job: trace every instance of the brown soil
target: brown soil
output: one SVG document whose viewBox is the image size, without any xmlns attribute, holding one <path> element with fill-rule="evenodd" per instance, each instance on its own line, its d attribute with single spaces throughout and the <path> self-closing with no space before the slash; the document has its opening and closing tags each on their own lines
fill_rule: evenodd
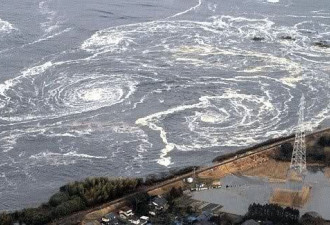
<svg viewBox="0 0 330 225">
<path fill-rule="evenodd" d="M 330 167 L 326 167 L 324 170 L 324 175 L 329 178 L 330 178 Z"/>
<path fill-rule="evenodd" d="M 83 221 L 82 223 L 83 225 L 91 221 L 97 220 L 101 218 L 107 214 L 127 205 L 127 202 L 123 201 L 118 203 L 117 203 L 104 208 L 102 208 L 99 210 L 94 211 L 90 213 L 85 216 Z"/>
<path fill-rule="evenodd" d="M 247 171 L 251 169 L 260 167 L 260 165 L 264 164 L 270 160 L 270 155 L 274 149 L 270 149 L 269 151 L 256 154 L 237 159 L 233 161 L 220 165 L 209 170 L 202 172 L 198 174 L 198 177 L 203 178 L 212 178 L 210 179 L 222 178 L 228 175 L 236 173 L 241 173 L 245 171 Z"/>
<path fill-rule="evenodd" d="M 277 181 L 275 182 L 281 181 L 285 181 L 287 176 L 288 171 L 290 166 L 290 162 L 286 162 L 278 161 L 271 159 L 266 162 L 261 164 L 257 167 L 252 168 L 246 171 L 242 172 L 244 175 L 253 176 L 263 177 L 268 178 L 272 181 Z"/>
<path fill-rule="evenodd" d="M 295 191 L 287 189 L 276 189 L 271 197 L 270 202 L 271 203 L 277 204 L 285 206 L 296 207 L 301 207 L 305 205 L 308 200 L 310 196 L 310 193 L 311 187 L 304 186 L 301 191 Z"/>
</svg>

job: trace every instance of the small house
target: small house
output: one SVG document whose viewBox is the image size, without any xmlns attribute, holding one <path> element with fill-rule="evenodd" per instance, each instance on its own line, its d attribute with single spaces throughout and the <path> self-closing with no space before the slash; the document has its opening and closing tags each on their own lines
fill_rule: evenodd
<svg viewBox="0 0 330 225">
<path fill-rule="evenodd" d="M 132 209 L 128 208 L 130 207 L 123 207 L 119 212 L 120 217 L 124 219 L 130 218 L 130 217 L 134 216 L 134 213 L 133 213 Z"/>
<path fill-rule="evenodd" d="M 158 197 L 153 198 L 151 202 L 151 206 L 156 210 L 162 210 L 167 209 L 168 205 L 168 203 L 166 199 L 160 196 L 156 196 Z"/>
<path fill-rule="evenodd" d="M 205 185 L 207 184 L 202 183 L 200 184 L 196 184 L 195 187 L 193 187 L 192 186 L 191 191 L 199 191 L 208 190 L 209 188 Z"/>
<path fill-rule="evenodd" d="M 140 225 L 140 219 L 136 218 L 134 219 L 130 219 L 129 222 L 135 225 Z"/>
<path fill-rule="evenodd" d="M 145 216 L 141 216 L 140 219 L 140 224 L 143 225 L 147 224 L 149 220 L 149 217 Z"/>
<path fill-rule="evenodd" d="M 220 181 L 213 181 L 211 187 L 215 189 L 218 189 L 222 187 L 222 186 Z"/>
<path fill-rule="evenodd" d="M 104 225 L 109 225 L 110 224 L 110 220 L 106 218 L 103 217 L 101 220 L 101 224 Z"/>
<path fill-rule="evenodd" d="M 117 225 L 119 224 L 117 216 L 115 213 L 110 213 L 108 214 L 103 217 L 102 216 L 101 223 L 103 225 Z"/>
</svg>

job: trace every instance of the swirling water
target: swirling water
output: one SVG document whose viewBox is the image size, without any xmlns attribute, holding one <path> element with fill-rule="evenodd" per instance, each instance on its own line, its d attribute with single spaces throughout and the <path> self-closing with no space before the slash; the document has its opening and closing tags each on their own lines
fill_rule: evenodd
<svg viewBox="0 0 330 225">
<path fill-rule="evenodd" d="M 216 156 L 271 138 L 291 133 L 297 121 L 296 111 L 302 92 L 306 97 L 306 118 L 310 130 L 329 125 L 329 113 L 330 49 L 314 45 L 318 41 L 330 42 L 330 4 L 328 0 L 309 1 L 305 0 L 229 0 L 224 1 L 206 0 L 161 1 L 143 0 L 125 1 L 49 0 L 1 1 L 0 19 L 0 210 L 9 210 L 36 205 L 45 200 L 62 184 L 89 176 L 141 176 L 183 166 L 208 163 Z M 262 41 L 253 41 L 253 37 L 260 37 Z"/>
</svg>

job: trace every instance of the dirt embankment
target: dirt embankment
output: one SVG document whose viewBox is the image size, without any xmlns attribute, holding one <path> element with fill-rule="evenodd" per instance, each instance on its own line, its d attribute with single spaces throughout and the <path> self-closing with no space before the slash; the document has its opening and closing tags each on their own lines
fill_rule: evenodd
<svg viewBox="0 0 330 225">
<path fill-rule="evenodd" d="M 290 162 L 285 162 L 277 161 L 273 159 L 269 159 L 267 162 L 263 163 L 258 166 L 242 172 L 242 174 L 249 176 L 255 176 L 267 178 L 272 182 L 284 182 L 286 179 L 287 174 L 290 167 Z"/>
<path fill-rule="evenodd" d="M 273 148 L 268 149 L 268 150 L 243 157 L 234 157 L 233 160 L 227 163 L 214 167 L 213 168 L 200 173 L 197 175 L 201 178 L 213 178 L 211 179 L 221 178 L 231 174 L 244 172 L 254 168 L 258 167 L 262 164 L 269 161 L 271 158 L 272 153 L 273 155 Z"/>
<path fill-rule="evenodd" d="M 271 197 L 270 202 L 271 203 L 287 206 L 292 207 L 303 207 L 309 199 L 311 187 L 305 186 L 304 186 L 301 191 L 294 191 L 287 189 L 276 189 Z"/>
<path fill-rule="evenodd" d="M 169 184 L 152 190 L 147 193 L 151 196 L 164 195 L 162 194 L 167 193 L 173 188 L 180 188 L 184 187 L 184 182 L 180 180 L 181 181 L 174 182 Z"/>
<path fill-rule="evenodd" d="M 86 215 L 85 215 L 84 219 L 81 224 L 84 225 L 88 225 L 86 224 L 92 223 L 96 225 L 97 224 L 96 221 L 101 218 L 105 215 L 116 210 L 117 209 L 121 208 L 127 205 L 127 203 L 124 199 L 123 201 L 108 206 L 92 212 Z"/>
</svg>

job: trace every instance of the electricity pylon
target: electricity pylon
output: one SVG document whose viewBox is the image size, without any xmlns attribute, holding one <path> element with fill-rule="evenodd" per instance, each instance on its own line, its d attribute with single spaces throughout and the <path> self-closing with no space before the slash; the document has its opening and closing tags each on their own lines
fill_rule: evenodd
<svg viewBox="0 0 330 225">
<path fill-rule="evenodd" d="M 295 139 L 293 150 L 290 167 L 290 170 L 295 172 L 299 176 L 303 176 L 306 171 L 306 154 L 305 133 L 304 118 L 305 100 L 304 95 L 302 95 L 300 103 L 300 108 L 298 113 L 299 117 L 298 124 L 296 128 Z"/>
</svg>

